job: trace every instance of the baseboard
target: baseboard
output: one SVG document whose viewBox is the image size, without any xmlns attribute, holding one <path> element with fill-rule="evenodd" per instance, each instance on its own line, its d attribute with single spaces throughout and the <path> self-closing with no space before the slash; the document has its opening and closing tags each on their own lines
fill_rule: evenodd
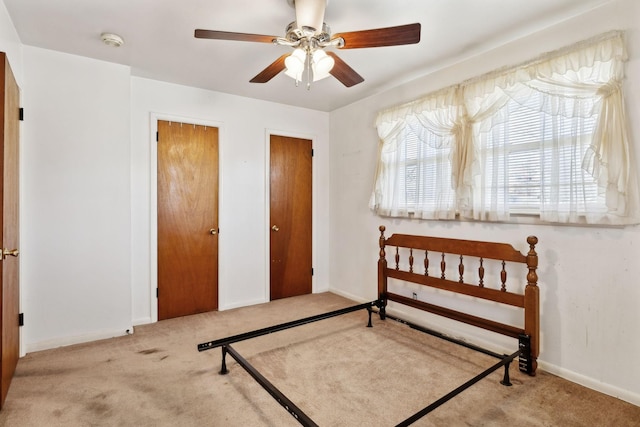
<svg viewBox="0 0 640 427">
<path fill-rule="evenodd" d="M 122 329 L 101 331 L 99 332 L 75 336 L 69 337 L 64 337 L 27 344 L 25 344 L 25 353 L 29 353 L 51 349 L 66 346 L 85 343 L 105 339 L 129 335 L 135 332 L 133 325 Z"/>
<path fill-rule="evenodd" d="M 540 369 L 567 380 L 591 389 L 627 402 L 640 407 L 640 394 L 608 384 L 569 370 L 543 361 L 539 359 L 538 361 Z"/>
<path fill-rule="evenodd" d="M 370 301 L 371 300 L 366 300 L 358 296 L 353 295 L 345 292 L 341 290 L 333 288 L 330 287 L 327 291 L 346 298 L 354 301 L 358 303 L 365 303 Z"/>
<path fill-rule="evenodd" d="M 142 318 L 134 319 L 132 322 L 133 326 L 139 326 L 148 324 L 153 323 L 151 317 L 146 317 Z"/>
<path fill-rule="evenodd" d="M 255 300 L 239 302 L 234 304 L 223 304 L 219 305 L 218 310 L 219 311 L 223 311 L 238 308 L 261 304 L 269 302 L 269 300 L 261 299 L 257 299 Z"/>
</svg>

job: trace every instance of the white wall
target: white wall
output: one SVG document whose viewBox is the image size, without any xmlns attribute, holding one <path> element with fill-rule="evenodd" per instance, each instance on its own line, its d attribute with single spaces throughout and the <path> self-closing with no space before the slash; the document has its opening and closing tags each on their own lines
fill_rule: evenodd
<svg viewBox="0 0 640 427">
<path fill-rule="evenodd" d="M 220 126 L 220 273 L 219 278 L 220 310 L 268 301 L 268 132 L 305 137 L 314 140 L 314 263 L 316 270 L 313 290 L 319 292 L 328 289 L 328 114 L 138 78 L 132 78 L 128 67 L 31 47 L 24 46 L 25 79 L 24 100 L 26 115 L 23 138 L 22 271 L 23 310 L 25 314 L 24 345 L 26 352 L 123 334 L 134 325 L 157 320 L 155 293 L 155 199 L 153 191 L 155 184 L 154 127 L 157 117 Z"/>
<path fill-rule="evenodd" d="M 22 76 L 23 67 L 22 60 L 22 46 L 17 33 L 3 1 L 0 1 L 0 51 L 5 52 L 9 60 L 13 72 L 19 86 L 22 86 L 23 77 Z"/>
<path fill-rule="evenodd" d="M 512 43 L 430 74 L 331 113 L 331 218 L 331 249 L 330 260 L 332 290 L 364 301 L 376 298 L 376 263 L 378 256 L 378 225 L 386 225 L 388 235 L 395 232 L 481 240 L 509 241 L 523 252 L 527 250 L 525 236 L 536 235 L 539 239 L 539 281 L 541 292 L 542 338 L 540 360 L 541 368 L 640 405 L 640 367 L 637 362 L 640 346 L 637 329 L 640 325 L 640 264 L 639 227 L 609 228 L 533 225 L 502 225 L 485 223 L 393 220 L 374 216 L 367 207 L 373 180 L 378 140 L 373 124 L 378 111 L 500 67 L 519 63 L 543 53 L 610 30 L 627 30 L 630 58 L 625 85 L 627 109 L 632 128 L 633 153 L 640 170 L 640 23 L 640 3 L 635 0 L 619 0 L 596 10 Z M 469 338 L 476 332 L 470 328 L 407 310 L 406 314 L 419 321 L 433 321 L 449 332 Z M 504 342 L 489 334 L 481 334 L 482 341 L 501 347 Z"/>
<path fill-rule="evenodd" d="M 209 124 L 220 127 L 219 294 L 219 306 L 221 310 L 268 301 L 269 268 L 268 177 L 268 133 L 302 137 L 312 139 L 315 153 L 313 165 L 314 267 L 313 291 L 319 292 L 328 290 L 328 165 L 328 150 L 329 114 L 320 112 L 139 78 L 132 78 L 132 127 L 131 131 L 132 151 L 132 231 L 133 265 L 132 276 L 134 325 L 157 320 L 157 306 L 155 298 L 156 277 L 155 216 L 154 206 L 155 192 L 155 127 L 158 118 L 193 123 Z"/>
<path fill-rule="evenodd" d="M 130 169 L 130 96 L 128 67 L 46 50 L 24 46 L 24 65 L 23 105 L 25 112 L 22 141 L 22 161 L 21 287 L 25 324 L 23 331 L 25 350 L 30 350 L 120 334 L 131 328 Z"/>
</svg>

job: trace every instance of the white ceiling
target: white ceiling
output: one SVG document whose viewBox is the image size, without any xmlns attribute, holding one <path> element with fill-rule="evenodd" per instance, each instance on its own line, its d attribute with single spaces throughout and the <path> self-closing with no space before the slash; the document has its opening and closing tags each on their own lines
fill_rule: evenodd
<svg viewBox="0 0 640 427">
<path fill-rule="evenodd" d="M 347 88 L 332 77 L 313 84 L 309 91 L 303 84 L 296 88 L 294 81 L 282 73 L 266 84 L 249 83 L 250 79 L 290 48 L 261 43 L 197 39 L 193 36 L 195 28 L 283 36 L 286 25 L 295 19 L 294 11 L 284 0 L 3 0 L 23 44 L 129 65 L 133 75 L 324 111 L 330 111 L 447 65 L 529 34 L 605 3 L 610 0 L 329 0 L 324 19 L 334 33 L 371 29 L 419 22 L 422 26 L 421 43 L 414 45 L 337 51 L 340 57 L 366 79 L 362 84 Z M 125 38 L 125 45 L 119 48 L 108 47 L 99 40 L 102 32 L 115 32 Z"/>
</svg>

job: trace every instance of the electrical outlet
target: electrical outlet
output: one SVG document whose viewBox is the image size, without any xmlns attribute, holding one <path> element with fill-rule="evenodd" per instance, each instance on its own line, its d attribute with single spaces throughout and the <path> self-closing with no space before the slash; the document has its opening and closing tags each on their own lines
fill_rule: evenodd
<svg viewBox="0 0 640 427">
<path fill-rule="evenodd" d="M 415 292 L 412 293 L 412 298 L 415 300 L 417 300 L 417 293 Z"/>
</svg>

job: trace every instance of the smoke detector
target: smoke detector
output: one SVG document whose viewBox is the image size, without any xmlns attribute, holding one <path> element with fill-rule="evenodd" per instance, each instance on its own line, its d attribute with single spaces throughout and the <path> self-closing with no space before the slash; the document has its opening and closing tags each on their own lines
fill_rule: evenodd
<svg viewBox="0 0 640 427">
<path fill-rule="evenodd" d="M 114 47 L 119 47 L 124 44 L 124 42 L 123 38 L 116 34 L 110 33 L 102 33 L 101 35 L 101 39 L 106 45 Z"/>
</svg>

